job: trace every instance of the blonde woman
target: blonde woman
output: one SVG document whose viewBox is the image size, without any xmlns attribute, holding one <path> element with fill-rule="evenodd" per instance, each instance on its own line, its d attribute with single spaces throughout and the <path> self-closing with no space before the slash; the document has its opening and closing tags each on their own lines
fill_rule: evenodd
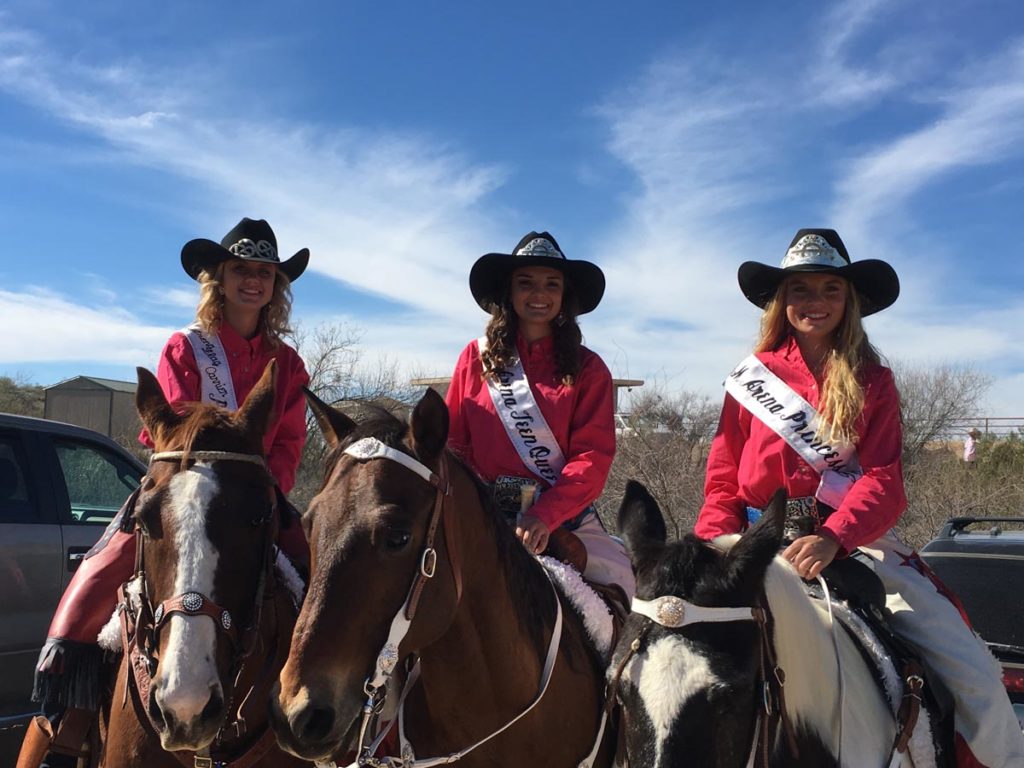
<svg viewBox="0 0 1024 768">
<path fill-rule="evenodd" d="M 898 277 L 890 265 L 877 259 L 852 262 L 839 235 L 831 229 L 799 229 L 779 268 L 748 261 L 739 268 L 739 286 L 748 300 L 763 309 L 760 337 L 752 355 L 743 360 L 726 379 L 727 393 L 708 461 L 704 502 L 694 532 L 705 539 L 741 531 L 757 517 L 779 487 L 787 491 L 787 546 L 781 554 L 804 579 L 813 579 L 836 558 L 844 558 L 856 549 L 869 556 L 885 588 L 893 628 L 918 649 L 954 696 L 958 765 L 995 767 L 1024 765 L 1024 739 L 1000 680 L 1000 668 L 914 551 L 900 541 L 891 530 L 906 507 L 901 461 L 902 439 L 899 397 L 892 372 L 882 365 L 863 328 L 861 318 L 889 307 L 899 295 Z"/>
<path fill-rule="evenodd" d="M 302 274 L 308 264 L 309 252 L 304 248 L 283 262 L 278 258 L 276 237 L 266 221 L 245 218 L 218 243 L 204 239 L 191 240 L 183 247 L 180 260 L 186 272 L 201 285 L 195 324 L 172 335 L 161 353 L 157 375 L 169 403 L 202 401 L 235 410 L 243 402 L 272 358 L 278 362 L 275 415 L 265 434 L 267 464 L 283 495 L 292 490 L 306 435 L 303 387 L 310 381 L 300 356 L 281 338 L 287 333 L 291 304 L 290 284 Z M 121 531 L 116 520 L 70 581 L 53 618 L 37 665 L 33 698 L 48 716 L 50 727 L 34 720 L 26 736 L 18 766 L 35 766 L 43 754 L 43 768 L 72 767 L 100 701 L 100 679 L 103 655 L 97 637 L 115 608 L 117 587 L 131 577 L 136 549 L 134 534 Z M 278 544 L 300 568 L 308 565 L 309 551 L 298 521 L 279 529 Z M 144 430 L 139 439 L 151 447 L 152 443 Z"/>
</svg>

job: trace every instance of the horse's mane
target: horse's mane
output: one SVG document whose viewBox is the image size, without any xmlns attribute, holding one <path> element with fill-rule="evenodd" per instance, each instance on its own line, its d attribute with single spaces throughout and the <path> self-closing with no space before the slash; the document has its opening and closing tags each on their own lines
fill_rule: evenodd
<svg viewBox="0 0 1024 768">
<path fill-rule="evenodd" d="M 835 680 L 838 673 L 833 640 L 825 609 L 809 597 L 800 578 L 791 565 L 780 556 L 776 556 L 767 569 L 764 582 L 765 593 L 774 621 L 774 642 L 779 664 L 786 672 L 786 705 L 792 717 L 814 725 L 819 734 L 827 734 L 830 729 L 831 712 L 823 704 L 822 692 L 823 680 Z M 740 539 L 738 535 L 715 538 L 713 545 L 716 549 L 726 551 Z M 837 627 L 839 642 L 849 643 L 845 631 Z"/>
<path fill-rule="evenodd" d="M 462 468 L 474 483 L 483 512 L 482 517 L 490 538 L 494 542 L 498 565 L 505 573 L 511 600 L 519 626 L 527 632 L 538 653 L 543 656 L 547 645 L 548 619 L 554 609 L 551 586 L 541 567 L 519 542 L 512 527 L 494 505 L 488 488 L 458 455 L 446 449 L 450 461 Z M 320 491 L 326 486 L 334 467 L 348 446 L 362 438 L 373 437 L 390 447 L 405 451 L 403 441 L 408 432 L 409 424 L 382 408 L 374 408 L 371 416 L 358 424 L 352 432 L 328 453 L 324 463 L 324 475 Z"/>
</svg>

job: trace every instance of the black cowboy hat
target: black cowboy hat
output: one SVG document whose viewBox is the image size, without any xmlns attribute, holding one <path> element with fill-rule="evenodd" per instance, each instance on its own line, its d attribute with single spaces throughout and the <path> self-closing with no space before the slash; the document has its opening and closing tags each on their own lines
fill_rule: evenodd
<svg viewBox="0 0 1024 768">
<path fill-rule="evenodd" d="M 472 294 L 480 307 L 489 312 L 492 305 L 498 304 L 506 297 L 511 273 L 519 267 L 540 266 L 556 269 L 563 273 L 578 301 L 578 314 L 585 314 L 595 309 L 601 301 L 605 288 L 605 278 L 601 269 L 594 264 L 583 260 L 570 260 L 565 257 L 554 238 L 547 232 L 531 232 L 522 238 L 510 254 L 491 253 L 481 256 L 472 267 L 469 280 Z"/>
<path fill-rule="evenodd" d="M 771 300 L 784 278 L 795 273 L 827 273 L 843 277 L 854 286 L 861 298 L 861 315 L 866 316 L 887 308 L 896 301 L 900 290 L 897 274 L 888 263 L 877 259 L 868 259 L 852 263 L 845 247 L 837 232 L 831 229 L 800 229 L 793 239 L 779 268 L 751 261 L 742 263 L 738 271 L 738 280 L 742 291 L 748 300 L 762 309 Z"/>
<path fill-rule="evenodd" d="M 218 264 L 236 258 L 248 261 L 274 264 L 291 281 L 295 281 L 307 267 L 310 250 L 303 248 L 286 261 L 280 261 L 278 254 L 276 236 L 268 223 L 264 219 L 256 220 L 244 218 L 219 243 L 203 238 L 191 240 L 184 245 L 181 252 L 181 264 L 192 279 L 198 279 L 200 272 L 206 270 L 213 272 Z"/>
</svg>

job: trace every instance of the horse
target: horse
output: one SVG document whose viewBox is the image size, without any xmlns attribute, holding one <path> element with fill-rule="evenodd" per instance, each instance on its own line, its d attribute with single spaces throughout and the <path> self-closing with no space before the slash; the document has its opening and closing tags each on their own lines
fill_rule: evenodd
<svg viewBox="0 0 1024 768">
<path fill-rule="evenodd" d="M 135 529 L 137 538 L 136 577 L 121 590 L 118 611 L 105 630 L 120 631 L 122 654 L 110 706 L 100 764 L 109 768 L 145 765 L 152 768 L 230 764 L 236 768 L 309 765 L 281 751 L 266 721 L 266 701 L 285 658 L 297 608 L 282 578 L 298 578 L 293 568 L 276 562 L 275 537 L 282 519 L 274 484 L 264 461 L 263 437 L 274 406 L 276 369 L 273 361 L 236 413 L 210 405 L 192 404 L 181 415 L 168 404 L 154 375 L 139 367 L 136 408 L 155 445 L 149 468 L 122 530 Z"/>
<path fill-rule="evenodd" d="M 917 728 L 912 735 L 916 764 L 895 749 L 898 728 L 892 709 L 861 653 L 845 630 L 831 627 L 827 609 L 808 595 L 797 573 L 777 554 L 783 537 L 786 498 L 779 492 L 761 519 L 740 537 L 724 537 L 708 544 L 691 534 L 667 544 L 665 524 L 657 504 L 641 483 L 629 482 L 619 512 L 619 525 L 637 574 L 637 598 L 612 657 L 612 688 L 624 714 L 623 739 L 629 765 L 659 767 L 679 765 L 724 768 L 755 766 L 801 767 L 925 765 L 936 758 L 926 729 Z"/>
<path fill-rule="evenodd" d="M 297 755 L 325 762 L 334 754 L 355 752 L 360 765 L 428 766 L 457 760 L 463 766 L 609 766 L 613 747 L 610 728 L 601 736 L 604 668 L 579 619 L 521 543 L 490 500 L 490 493 L 446 447 L 449 414 L 440 395 L 428 389 L 405 423 L 387 414 L 358 424 L 312 396 L 307 397 L 330 447 L 323 485 L 303 516 L 312 551 L 310 588 L 295 627 L 290 652 L 271 703 L 271 720 L 283 747 Z M 397 721 L 400 756 L 375 757 L 387 720 Z"/>
</svg>

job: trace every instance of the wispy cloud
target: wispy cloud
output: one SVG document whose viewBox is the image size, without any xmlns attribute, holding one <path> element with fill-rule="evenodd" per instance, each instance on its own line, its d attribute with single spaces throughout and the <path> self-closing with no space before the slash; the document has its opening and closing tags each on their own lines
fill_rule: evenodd
<svg viewBox="0 0 1024 768">
<path fill-rule="evenodd" d="M 1009 51 L 998 55 L 981 70 L 975 71 L 976 80 L 951 84 L 938 105 L 938 118 L 926 125 L 882 143 L 852 160 L 838 183 L 833 215 L 846 231 L 866 236 L 869 228 L 901 211 L 904 203 L 916 192 L 947 174 L 960 169 L 988 164 L 1024 153 L 1024 43 L 1016 41 Z"/>
<path fill-rule="evenodd" d="M 0 363 L 22 364 L 35 362 L 76 361 L 129 364 L 155 360 L 172 329 L 147 325 L 130 313 L 115 308 L 99 310 L 89 308 L 47 290 L 39 288 L 22 293 L 0 290 L 0 309 L 7 331 L 0 338 Z"/>
</svg>

